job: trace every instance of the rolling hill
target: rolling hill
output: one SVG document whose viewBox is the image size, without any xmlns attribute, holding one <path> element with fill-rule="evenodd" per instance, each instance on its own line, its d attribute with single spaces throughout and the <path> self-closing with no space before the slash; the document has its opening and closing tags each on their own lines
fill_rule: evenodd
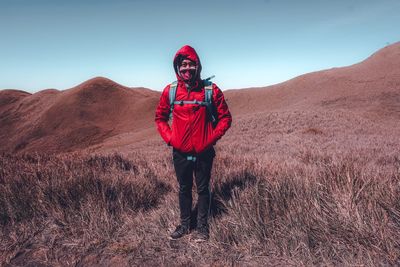
<svg viewBox="0 0 400 267">
<path fill-rule="evenodd" d="M 282 83 L 271 86 L 238 90 L 229 90 L 224 93 L 229 101 L 233 113 L 238 115 L 266 111 L 292 109 L 303 109 L 318 108 L 331 109 L 344 108 L 374 113 L 378 119 L 384 119 L 392 117 L 400 118 L 400 69 L 400 43 L 396 43 L 380 50 L 362 62 L 346 67 L 336 68 L 305 74 Z"/>
<path fill-rule="evenodd" d="M 89 148 L 93 150 L 119 149 L 147 139 L 159 140 L 154 125 L 154 111 L 161 93 L 143 88 L 128 88 L 101 76 L 84 82 L 77 86 L 63 91 L 48 89 L 32 94 L 18 90 L 0 90 L 0 150 L 14 153 L 39 151 L 54 152 L 65 152 Z M 254 118 L 258 118 L 262 121 L 273 113 L 285 114 L 296 112 L 296 116 L 282 117 L 278 119 L 295 124 L 309 124 L 315 114 L 330 114 L 329 125 L 340 125 L 347 120 L 350 126 L 356 118 L 359 124 L 383 125 L 397 125 L 400 118 L 400 43 L 396 43 L 378 51 L 362 62 L 346 67 L 336 68 L 305 74 L 282 83 L 265 87 L 225 91 L 224 93 L 234 118 L 233 129 L 237 128 L 235 123 L 236 119 L 243 124 L 251 124 Z M 257 128 L 255 134 L 265 130 L 255 127 L 249 128 Z M 336 117 L 333 114 L 345 114 Z M 257 120 L 252 124 L 260 124 Z M 321 122 L 313 121 L 314 125 Z"/>
<path fill-rule="evenodd" d="M 128 88 L 103 77 L 98 77 L 89 80 L 75 87 L 62 91 L 51 89 L 45 90 L 32 94 L 15 90 L 4 90 L 0 92 L 0 100 L 2 104 L 0 110 L 0 122 L 2 126 L 0 130 L 0 143 L 3 150 L 15 152 L 43 151 L 52 152 L 60 152 L 76 150 L 100 143 L 107 138 L 125 132 L 137 133 L 142 132 L 154 132 L 153 125 L 148 123 L 152 119 L 155 106 L 159 98 L 159 93 L 143 88 Z"/>
</svg>

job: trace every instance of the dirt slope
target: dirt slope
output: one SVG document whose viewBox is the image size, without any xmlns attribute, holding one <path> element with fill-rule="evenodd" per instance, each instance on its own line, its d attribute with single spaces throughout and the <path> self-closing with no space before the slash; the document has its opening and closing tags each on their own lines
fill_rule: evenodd
<svg viewBox="0 0 400 267">
<path fill-rule="evenodd" d="M 316 108 L 333 109 L 343 108 L 362 111 L 378 119 L 395 118 L 400 119 L 400 43 L 396 43 L 380 50 L 362 62 L 346 67 L 330 69 L 302 75 L 286 82 L 271 86 L 259 88 L 253 88 L 238 90 L 227 90 L 225 94 L 233 114 L 237 115 L 268 111 L 291 109 L 307 110 Z"/>
<path fill-rule="evenodd" d="M 0 92 L 0 103 L 2 103 L 0 111 L 0 144 L 3 150 L 16 152 L 37 151 L 61 152 L 85 148 L 91 145 L 100 143 L 108 137 L 125 132 L 138 132 L 154 127 L 147 122 L 152 120 L 154 109 L 159 97 L 159 93 L 143 88 L 129 88 L 118 84 L 106 78 L 98 77 L 87 81 L 75 87 L 62 91 L 51 89 L 42 91 L 32 94 L 14 90 L 4 90 Z"/>
<path fill-rule="evenodd" d="M 61 152 L 89 148 L 96 150 L 119 149 L 125 148 L 129 150 L 130 145 L 151 138 L 159 141 L 154 124 L 154 111 L 161 93 L 143 88 L 128 88 L 103 77 L 96 77 L 72 88 L 62 91 L 48 89 L 32 94 L 16 90 L 0 90 L 0 151 L 24 152 L 35 151 Z M 329 114 L 329 124 L 341 125 L 343 118 L 333 114 L 341 112 L 347 119 L 359 116 L 358 120 L 364 123 L 395 124 L 400 118 L 400 43 L 396 43 L 380 50 L 362 62 L 346 67 L 336 68 L 305 74 L 280 84 L 266 87 L 224 91 L 225 95 L 235 119 L 264 117 L 271 113 L 296 112 L 297 116 L 291 116 L 296 123 L 306 125 L 313 114 Z M 299 122 L 300 118 L 307 121 Z"/>
</svg>

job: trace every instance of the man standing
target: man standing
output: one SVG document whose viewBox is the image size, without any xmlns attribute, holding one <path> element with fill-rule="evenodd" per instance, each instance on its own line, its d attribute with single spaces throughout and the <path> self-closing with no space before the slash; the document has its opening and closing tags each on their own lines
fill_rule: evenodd
<svg viewBox="0 0 400 267">
<path fill-rule="evenodd" d="M 166 86 L 162 94 L 156 112 L 155 119 L 159 133 L 166 143 L 173 147 L 173 162 L 179 186 L 180 224 L 170 236 L 173 239 L 177 239 L 189 233 L 192 204 L 192 196 L 193 174 L 194 174 L 197 188 L 198 198 L 197 230 L 196 241 L 206 241 L 209 237 L 208 218 L 210 206 L 210 179 L 213 160 L 215 153 L 213 146 L 225 133 L 231 125 L 232 118 L 222 92 L 216 85 L 206 80 L 202 80 L 200 76 L 201 70 L 200 60 L 196 52 L 192 47 L 185 45 L 175 55 L 173 65 L 177 79 L 174 83 Z M 172 123 L 170 128 L 168 122 L 172 113 Z"/>
</svg>

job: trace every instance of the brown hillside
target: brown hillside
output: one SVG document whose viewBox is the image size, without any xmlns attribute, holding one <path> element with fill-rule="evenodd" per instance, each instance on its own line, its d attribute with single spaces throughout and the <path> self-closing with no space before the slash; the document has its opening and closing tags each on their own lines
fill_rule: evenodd
<svg viewBox="0 0 400 267">
<path fill-rule="evenodd" d="M 227 91 L 226 96 L 234 117 L 232 127 L 217 144 L 211 179 L 210 236 L 209 242 L 195 243 L 193 232 L 177 241 L 171 241 L 167 238 L 179 222 L 178 186 L 170 150 L 156 133 L 154 125 L 154 112 L 160 93 L 144 89 L 130 89 L 103 78 L 95 78 L 66 91 L 45 90 L 35 94 L 6 90 L 0 93 L 0 152 L 6 147 L 9 151 L 67 151 L 88 148 L 80 153 L 53 155 L 42 154 L 32 155 L 0 154 L 0 266 L 147 266 L 204 265 L 231 266 L 400 266 L 400 193 L 399 52 L 400 43 L 385 48 L 359 64 L 307 74 L 278 85 L 263 88 Z"/>
<path fill-rule="evenodd" d="M 31 95 L 26 93 L 15 91 L 2 92 L 0 96 L 1 102 L 10 103 L 1 110 L 0 122 L 2 126 L 0 130 L 0 142 L 2 150 L 18 152 L 23 151 L 47 151 L 54 152 L 69 151 L 87 147 L 101 142 L 108 137 L 125 132 L 139 132 L 154 126 L 147 123 L 153 116 L 154 109 L 159 97 L 158 93 L 144 88 L 129 88 L 118 84 L 106 78 L 98 77 L 87 81 L 73 88 L 64 91 L 52 90 L 44 90 Z"/>
<path fill-rule="evenodd" d="M 155 138 L 159 141 L 154 125 L 154 111 L 161 93 L 142 88 L 128 88 L 105 78 L 98 77 L 87 81 L 73 88 L 62 91 L 49 89 L 33 94 L 15 90 L 0 90 L 0 146 L 2 151 L 22 152 L 29 151 L 47 151 L 58 152 L 89 148 L 96 150 L 131 149 L 131 145 L 150 138 Z M 380 50 L 362 62 L 347 67 L 337 68 L 302 75 L 283 83 L 266 87 L 224 91 L 234 118 L 233 128 L 225 139 L 230 141 L 230 135 L 243 134 L 239 128 L 254 129 L 255 132 L 249 130 L 246 134 L 253 137 L 259 134 L 265 136 L 265 131 L 249 124 L 264 124 L 264 117 L 270 118 L 271 113 L 279 121 L 291 126 L 283 131 L 305 132 L 308 127 L 315 127 L 316 131 L 322 127 L 348 127 L 357 123 L 361 125 L 369 124 L 372 132 L 372 123 L 383 125 L 389 123 L 393 125 L 400 117 L 400 43 L 396 43 Z"/>
<path fill-rule="evenodd" d="M 284 83 L 266 87 L 237 90 L 227 90 L 225 94 L 234 115 L 246 114 L 257 112 L 283 110 L 296 108 L 306 110 L 320 107 L 327 109 L 348 108 L 361 111 L 380 119 L 393 116 L 400 118 L 400 69 L 400 43 L 396 43 L 380 50 L 362 62 L 351 66 L 320 71 L 299 76 Z"/>
<path fill-rule="evenodd" d="M 32 95 L 30 93 L 18 90 L 6 89 L 0 91 L 0 112 L 2 112 L 6 110 L 9 106 L 23 98 L 27 96 Z"/>
<path fill-rule="evenodd" d="M 266 87 L 224 91 L 224 93 L 234 118 L 232 127 L 219 143 L 222 148 L 232 145 L 238 150 L 231 153 L 248 150 L 258 155 L 265 152 L 280 155 L 283 150 L 291 150 L 295 153 L 299 149 L 293 143 L 301 143 L 310 142 L 309 146 L 340 148 L 345 149 L 352 146 L 363 148 L 370 143 L 369 139 L 373 137 L 376 141 L 383 136 L 388 140 L 394 138 L 400 116 L 400 43 L 396 43 L 377 52 L 362 62 L 347 67 L 337 68 L 306 74 L 277 85 Z M 135 135 L 123 136 L 119 135 L 117 139 L 108 139 L 107 144 L 103 144 L 102 149 L 128 153 L 136 147 Z M 138 145 L 142 146 L 154 146 L 155 143 Z M 156 136 L 157 140 L 162 143 L 161 139 Z M 153 120 L 148 122 L 153 125 Z"/>
</svg>

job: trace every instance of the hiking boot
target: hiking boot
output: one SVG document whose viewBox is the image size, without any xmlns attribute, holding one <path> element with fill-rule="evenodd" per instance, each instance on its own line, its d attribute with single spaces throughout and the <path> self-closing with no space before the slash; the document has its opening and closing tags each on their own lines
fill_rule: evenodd
<svg viewBox="0 0 400 267">
<path fill-rule="evenodd" d="M 197 231 L 193 240 L 196 242 L 203 242 L 208 240 L 209 238 L 209 230 L 207 226 L 202 226 L 197 229 Z"/>
<path fill-rule="evenodd" d="M 171 239 L 178 239 L 189 233 L 189 227 L 181 225 L 178 225 L 175 230 L 170 236 Z"/>
</svg>

